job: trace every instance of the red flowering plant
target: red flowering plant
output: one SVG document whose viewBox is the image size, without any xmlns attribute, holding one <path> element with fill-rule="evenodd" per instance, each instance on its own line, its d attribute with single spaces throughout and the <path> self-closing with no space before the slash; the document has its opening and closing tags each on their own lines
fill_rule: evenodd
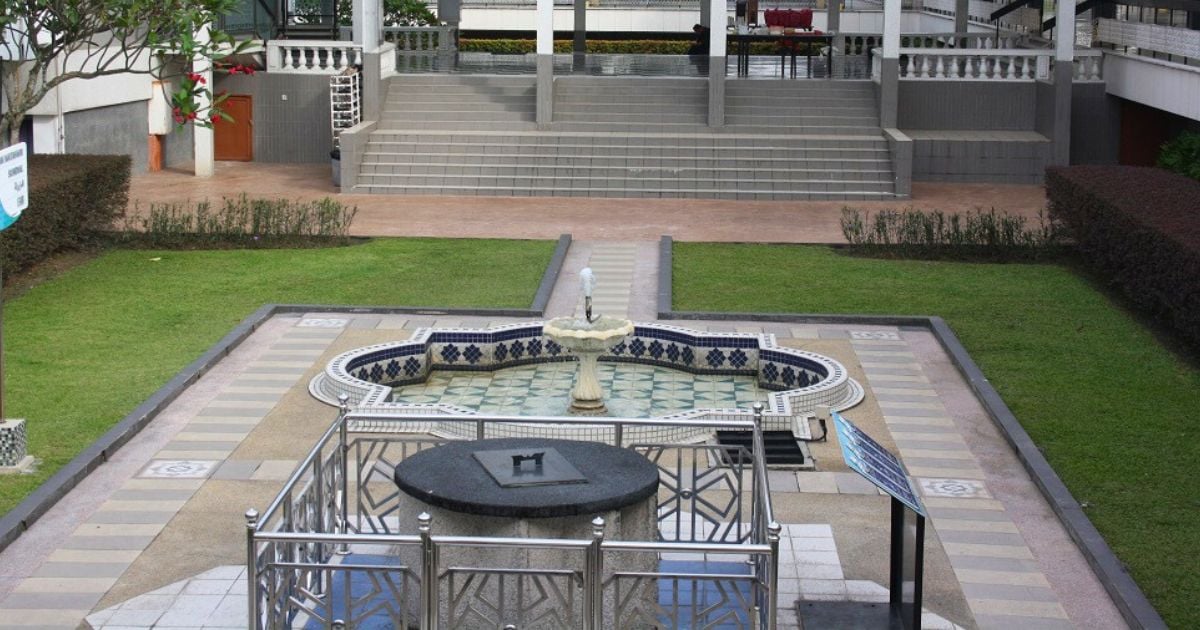
<svg viewBox="0 0 1200 630">
<path fill-rule="evenodd" d="M 168 96 L 178 123 L 211 124 L 212 119 L 221 117 L 219 97 L 213 98 L 210 86 L 193 60 L 215 64 L 244 52 L 249 42 L 236 43 L 227 34 L 212 26 L 220 16 L 236 12 L 239 0 L 21 0 L 6 2 L 0 13 L 0 50 L 9 51 L 0 64 L 4 88 L 4 107 L 0 107 L 0 144 L 16 142 L 23 117 L 63 82 L 121 74 L 147 74 L 174 86 Z M 245 66 L 236 66 L 242 74 Z"/>
</svg>

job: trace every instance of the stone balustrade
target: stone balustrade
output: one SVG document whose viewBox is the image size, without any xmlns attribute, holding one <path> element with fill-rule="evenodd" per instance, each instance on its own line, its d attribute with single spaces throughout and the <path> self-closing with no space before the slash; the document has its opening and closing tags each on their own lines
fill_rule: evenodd
<svg viewBox="0 0 1200 630">
<path fill-rule="evenodd" d="M 900 76 L 901 80 L 960 80 L 983 81 L 1023 81 L 1044 80 L 1049 78 L 1053 51 L 1012 49 L 1006 50 L 901 48 Z"/>
<path fill-rule="evenodd" d="M 327 75 L 338 74 L 346 69 L 363 63 L 361 46 L 347 42 L 319 40 L 270 40 L 266 47 L 268 72 L 303 74 L 322 74 Z"/>
</svg>

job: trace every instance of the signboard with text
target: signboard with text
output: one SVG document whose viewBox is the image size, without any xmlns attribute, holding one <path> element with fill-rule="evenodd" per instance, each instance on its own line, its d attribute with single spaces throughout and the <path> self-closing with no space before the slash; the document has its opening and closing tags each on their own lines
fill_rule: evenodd
<svg viewBox="0 0 1200 630">
<path fill-rule="evenodd" d="M 26 145 L 22 143 L 18 143 L 10 147 L 0 150 L 0 230 L 6 229 L 14 223 L 28 205 L 28 175 Z"/>
<path fill-rule="evenodd" d="M 896 456 L 835 411 L 832 415 L 845 462 L 852 469 L 859 473 L 885 492 L 903 503 L 920 515 L 925 516 L 925 511 L 911 484 L 903 467 Z"/>
</svg>

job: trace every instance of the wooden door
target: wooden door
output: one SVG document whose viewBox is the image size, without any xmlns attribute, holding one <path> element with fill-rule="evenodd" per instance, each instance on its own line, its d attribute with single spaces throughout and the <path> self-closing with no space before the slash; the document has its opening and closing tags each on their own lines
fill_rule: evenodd
<svg viewBox="0 0 1200 630">
<path fill-rule="evenodd" d="M 249 161 L 253 160 L 253 133 L 252 100 L 250 95 L 231 95 L 224 101 L 223 108 L 233 119 L 233 123 L 220 119 L 214 121 L 214 148 L 216 160 Z"/>
</svg>

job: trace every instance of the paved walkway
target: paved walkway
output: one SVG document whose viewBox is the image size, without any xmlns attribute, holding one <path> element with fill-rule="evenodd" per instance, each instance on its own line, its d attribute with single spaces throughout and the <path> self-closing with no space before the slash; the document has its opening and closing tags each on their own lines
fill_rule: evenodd
<svg viewBox="0 0 1200 630">
<path fill-rule="evenodd" d="M 433 236 L 483 238 L 555 238 L 569 232 L 578 240 L 654 241 L 665 234 L 683 241 L 843 243 L 839 222 L 843 206 L 871 209 L 914 207 L 927 210 L 962 211 L 994 208 L 1033 217 L 1046 205 L 1042 186 L 1026 185 L 952 184 L 914 183 L 912 200 L 882 202 L 796 201 L 737 201 L 654 199 L 600 199 L 549 197 L 443 197 L 337 194 L 327 166 L 220 162 L 212 179 L 200 179 L 182 171 L 166 171 L 133 177 L 129 202 L 144 209 L 151 203 L 177 203 L 249 193 L 253 197 L 315 199 L 332 195 L 359 208 L 350 232 L 362 236 Z"/>
<path fill-rule="evenodd" d="M 0 626 L 71 628 L 85 622 L 96 628 L 245 627 L 244 511 L 251 506 L 261 511 L 335 415 L 307 393 L 307 381 L 334 353 L 407 336 L 416 327 L 494 326 L 511 320 L 423 316 L 360 316 L 330 312 L 275 317 L 184 394 L 164 414 L 88 478 L 0 556 Z M 774 334 L 781 344 L 826 354 L 840 360 L 867 389 L 867 399 L 845 415 L 902 456 L 932 516 L 926 572 L 926 625 L 937 628 L 1122 628 L 1124 624 L 1091 571 L 934 338 L 925 331 L 871 326 L 801 325 L 748 322 L 672 322 L 701 330 Z M 835 443 L 811 444 L 818 470 L 770 473 L 776 514 L 787 524 L 781 580 L 781 626 L 797 627 L 792 600 L 883 601 L 886 596 L 886 498 L 842 464 Z M 658 228 L 650 239 L 609 241 L 572 222 L 547 229 L 531 225 L 527 237 L 582 230 L 589 237 L 574 242 L 550 301 L 548 316 L 582 312 L 577 271 L 590 264 L 597 273 L 596 310 L 650 321 L 655 315 Z M 785 212 L 784 204 L 731 203 L 724 211 L 746 213 L 741 228 L 755 228 L 760 213 Z M 374 211 L 393 213 L 397 231 L 427 229 L 407 222 L 410 199 L 397 198 Z M 538 208 L 542 219 L 572 200 L 515 200 Z M 466 229 L 441 214 L 440 231 Z M 445 200 L 465 211 L 482 200 Z M 694 237 L 706 239 L 705 224 L 689 223 Z M 806 207 L 791 213 L 804 216 L 830 211 Z M 141 178 L 136 189 L 144 191 L 150 178 Z M 768 228 L 765 240 L 781 240 Z"/>
</svg>

